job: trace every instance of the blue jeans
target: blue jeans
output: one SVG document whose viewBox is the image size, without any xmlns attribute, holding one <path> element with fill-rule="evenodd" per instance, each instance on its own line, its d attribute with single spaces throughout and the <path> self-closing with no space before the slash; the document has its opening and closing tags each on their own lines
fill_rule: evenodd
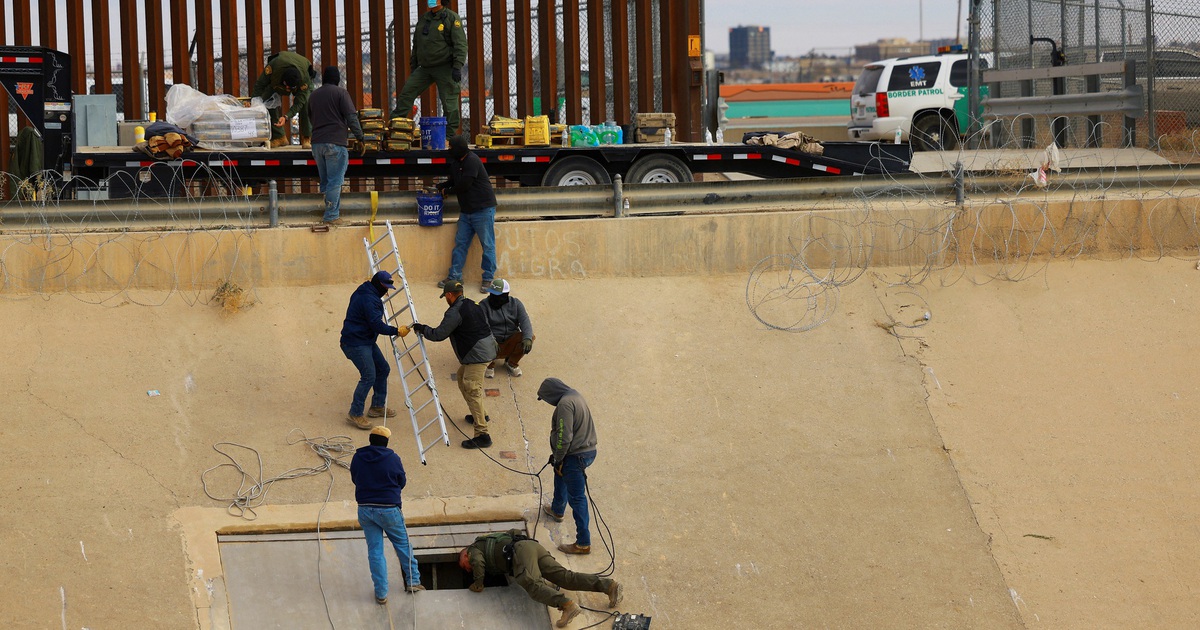
<svg viewBox="0 0 1200 630">
<path fill-rule="evenodd" d="M 332 221 L 340 218 L 340 196 L 345 174 L 347 170 L 349 157 L 347 147 L 328 143 L 317 143 L 312 145 L 312 150 L 319 175 L 319 190 L 325 194 L 325 211 L 323 217 L 323 221 Z"/>
<path fill-rule="evenodd" d="M 341 349 L 347 358 L 352 361 L 360 373 L 360 379 L 356 386 L 349 414 L 353 416 L 363 416 L 367 392 L 373 389 L 371 407 L 382 407 L 386 405 L 387 397 L 387 379 L 390 373 L 390 367 L 376 343 L 368 346 L 350 346 L 342 345 Z"/>
<path fill-rule="evenodd" d="M 482 257 L 483 282 L 490 282 L 494 277 L 496 269 L 495 238 L 494 229 L 495 206 L 471 213 L 462 213 L 459 218 L 448 278 L 461 281 L 463 268 L 472 237 L 477 235 L 483 250 Z"/>
<path fill-rule="evenodd" d="M 586 492 L 585 469 L 593 463 L 596 457 L 596 451 L 567 455 L 561 466 L 562 476 L 554 475 L 554 491 L 551 508 L 555 514 L 564 514 L 567 503 L 571 506 L 577 531 L 575 544 L 582 546 L 590 546 L 589 516 Z"/>
<path fill-rule="evenodd" d="M 383 544 L 383 534 L 386 534 L 396 552 L 407 585 L 416 585 L 421 583 L 419 570 L 408 537 L 403 515 L 399 507 L 360 506 L 358 508 L 358 519 L 364 533 L 367 545 L 369 565 L 376 598 L 385 598 L 388 593 L 388 575 Z"/>
</svg>

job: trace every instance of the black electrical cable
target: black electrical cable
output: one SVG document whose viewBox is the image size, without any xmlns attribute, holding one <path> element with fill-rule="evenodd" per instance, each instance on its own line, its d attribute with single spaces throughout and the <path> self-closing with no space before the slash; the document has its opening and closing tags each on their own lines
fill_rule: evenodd
<svg viewBox="0 0 1200 630">
<path fill-rule="evenodd" d="M 621 614 L 619 610 L 613 610 L 611 611 L 594 609 L 581 605 L 580 608 L 588 611 L 600 613 L 606 615 L 606 617 L 595 623 L 580 629 L 581 630 L 588 630 L 596 627 Z"/>
</svg>

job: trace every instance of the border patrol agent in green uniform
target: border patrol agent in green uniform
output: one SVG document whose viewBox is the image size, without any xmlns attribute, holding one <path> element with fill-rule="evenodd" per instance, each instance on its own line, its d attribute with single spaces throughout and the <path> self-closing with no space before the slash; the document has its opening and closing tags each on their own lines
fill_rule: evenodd
<svg viewBox="0 0 1200 630">
<path fill-rule="evenodd" d="M 432 84 L 436 83 L 447 122 L 448 135 L 457 135 L 460 123 L 459 99 L 461 90 L 462 69 L 467 57 L 466 37 L 460 16 L 444 6 L 450 0 L 427 0 L 429 11 L 425 13 L 414 27 L 412 53 L 410 59 L 410 74 L 398 96 L 396 108 L 391 112 L 391 117 L 410 117 L 414 100 Z"/>
<path fill-rule="evenodd" d="M 473 544 L 461 550 L 459 557 L 459 567 L 472 576 L 471 592 L 483 592 L 486 574 L 512 576 L 515 582 L 525 590 L 531 598 L 541 604 L 561 610 L 563 614 L 555 626 L 562 628 L 583 611 L 576 602 L 554 588 L 551 584 L 570 590 L 605 593 L 609 596 L 608 608 L 614 608 L 623 600 L 623 587 L 613 579 L 598 576 L 594 574 L 573 572 L 560 565 L 547 550 L 519 529 L 477 537 Z"/>
<path fill-rule="evenodd" d="M 299 128 L 302 147 L 309 148 L 311 144 L 312 127 L 308 109 L 308 100 L 315 87 L 313 80 L 316 75 L 310 60 L 289 50 L 268 56 L 266 66 L 256 80 L 253 94 L 266 101 L 274 94 L 293 97 L 286 119 L 282 116 L 280 107 L 271 108 L 269 112 L 272 119 L 272 133 L 271 147 L 286 146 L 285 127 L 292 116 L 299 114 Z"/>
</svg>

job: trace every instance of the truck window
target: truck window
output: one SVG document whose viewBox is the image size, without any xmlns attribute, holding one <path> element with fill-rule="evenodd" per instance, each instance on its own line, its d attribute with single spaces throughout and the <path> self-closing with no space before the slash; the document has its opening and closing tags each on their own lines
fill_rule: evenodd
<svg viewBox="0 0 1200 630">
<path fill-rule="evenodd" d="M 884 70 L 884 66 L 868 66 L 863 69 L 854 87 L 854 94 L 861 96 L 868 96 L 877 92 L 881 76 Z"/>
<path fill-rule="evenodd" d="M 969 83 L 970 63 L 969 59 L 962 59 L 953 63 L 949 80 L 951 86 L 956 87 L 969 87 Z M 980 59 L 980 71 L 990 68 L 986 59 Z"/>
<path fill-rule="evenodd" d="M 941 61 L 897 65 L 894 66 L 889 80 L 888 91 L 925 89 L 931 88 L 935 85 L 941 65 Z"/>
</svg>

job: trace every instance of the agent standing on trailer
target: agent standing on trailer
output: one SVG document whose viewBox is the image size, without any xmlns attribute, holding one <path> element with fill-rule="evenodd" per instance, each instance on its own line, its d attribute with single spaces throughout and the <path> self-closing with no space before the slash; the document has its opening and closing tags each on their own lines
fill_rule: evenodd
<svg viewBox="0 0 1200 630">
<path fill-rule="evenodd" d="M 563 521 L 567 504 L 571 506 L 576 527 L 576 542 L 568 545 L 559 545 L 559 550 L 569 554 L 590 554 L 589 516 L 586 492 L 586 470 L 596 458 L 597 437 L 590 411 L 582 395 L 556 378 L 546 378 L 538 388 L 538 398 L 556 407 L 551 420 L 550 443 L 552 451 L 549 461 L 555 472 L 552 505 L 542 505 L 543 511 L 557 522 Z"/>
<path fill-rule="evenodd" d="M 390 114 L 391 118 L 410 117 L 413 104 L 416 98 L 432 84 L 436 83 L 447 122 L 447 130 L 450 135 L 457 135 L 460 123 L 459 101 L 461 90 L 462 69 L 467 59 L 467 41 L 460 16 L 448 8 L 449 0 L 426 0 L 428 10 L 414 26 L 410 62 L 410 74 L 398 96 L 396 108 Z M 429 116 L 433 113 L 432 104 L 427 104 Z"/>
</svg>

